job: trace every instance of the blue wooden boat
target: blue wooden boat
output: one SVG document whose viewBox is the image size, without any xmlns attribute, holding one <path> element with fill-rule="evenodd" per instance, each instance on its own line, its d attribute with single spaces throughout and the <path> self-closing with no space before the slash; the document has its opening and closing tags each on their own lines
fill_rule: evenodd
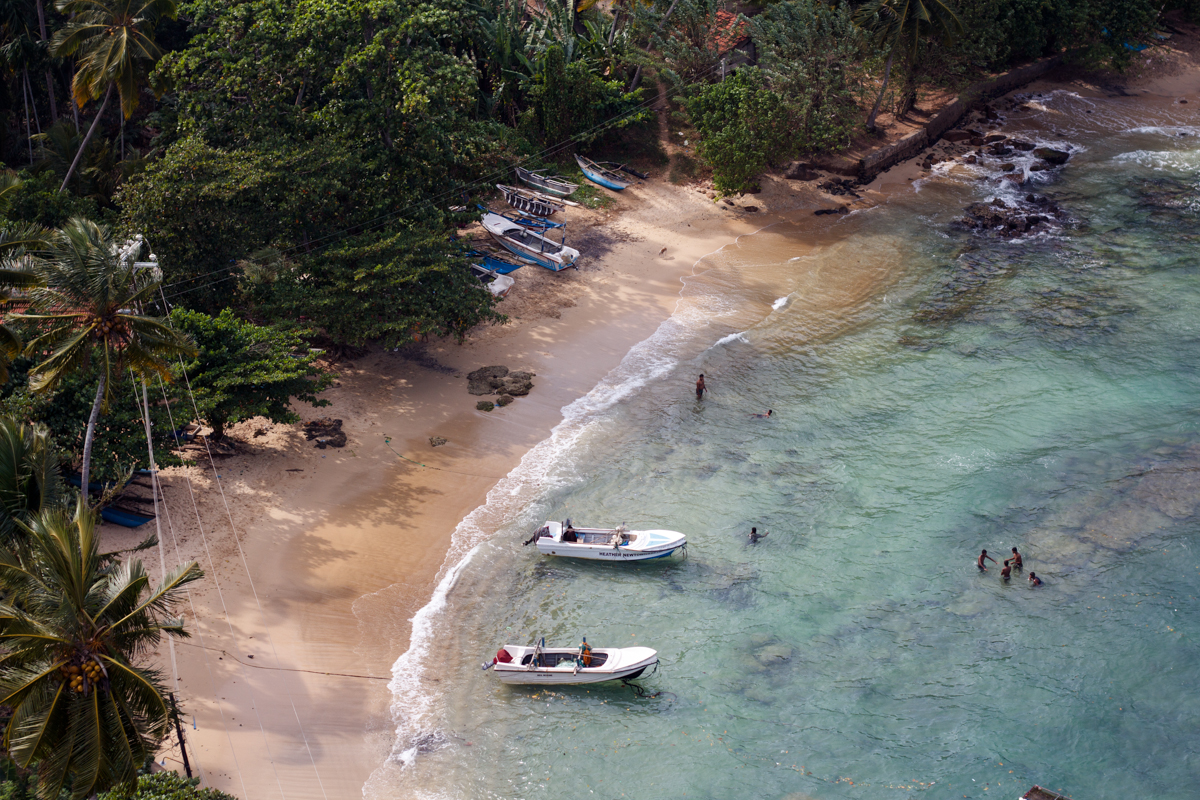
<svg viewBox="0 0 1200 800">
<path fill-rule="evenodd" d="M 498 256 L 480 251 L 473 250 L 468 254 L 487 270 L 500 275 L 506 275 L 520 268 L 525 265 L 524 263 L 505 259 Z"/>
<path fill-rule="evenodd" d="M 618 174 L 601 166 L 596 163 L 577 154 L 575 157 L 578 164 L 583 173 L 588 179 L 597 184 L 615 191 L 620 191 L 630 186 L 631 182 L 626 181 Z"/>
<path fill-rule="evenodd" d="M 152 521 L 155 517 L 112 507 L 106 507 L 101 509 L 100 514 L 103 520 L 117 525 L 129 528 L 135 528 Z"/>
</svg>

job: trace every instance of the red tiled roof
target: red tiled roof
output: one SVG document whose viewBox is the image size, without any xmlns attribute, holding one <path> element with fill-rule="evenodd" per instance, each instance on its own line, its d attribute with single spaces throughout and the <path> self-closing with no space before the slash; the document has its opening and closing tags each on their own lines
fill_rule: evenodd
<svg viewBox="0 0 1200 800">
<path fill-rule="evenodd" d="M 726 10 L 717 10 L 715 29 L 712 35 L 712 41 L 716 46 L 719 54 L 724 54 L 749 41 L 748 25 L 744 20 L 740 20 L 738 15 Z"/>
</svg>

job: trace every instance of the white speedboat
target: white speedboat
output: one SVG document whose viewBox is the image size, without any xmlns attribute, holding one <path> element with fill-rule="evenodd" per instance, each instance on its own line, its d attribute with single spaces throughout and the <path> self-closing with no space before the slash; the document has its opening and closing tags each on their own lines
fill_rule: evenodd
<svg viewBox="0 0 1200 800">
<path fill-rule="evenodd" d="M 561 243 L 553 241 L 543 234 L 523 226 L 501 215 L 493 213 L 484 213 L 481 222 L 486 231 L 501 245 L 517 256 L 538 265 L 554 271 L 558 271 L 573 266 L 580 255 L 578 251 Z"/>
<path fill-rule="evenodd" d="M 544 641 L 533 646 L 505 645 L 492 664 L 485 664 L 484 669 L 491 668 L 501 681 L 510 684 L 582 684 L 621 679 L 628 680 L 636 678 L 658 662 L 656 650 L 645 647 L 611 648 L 598 648 L 585 652 L 579 648 L 545 648 Z M 507 662 L 498 659 L 505 651 L 512 660 Z"/>
<path fill-rule="evenodd" d="M 665 557 L 686 546 L 685 534 L 668 530 L 633 531 L 622 526 L 611 529 L 575 527 L 567 520 L 563 522 L 547 521 L 526 544 L 535 542 L 541 554 L 607 561 L 639 561 Z"/>
</svg>

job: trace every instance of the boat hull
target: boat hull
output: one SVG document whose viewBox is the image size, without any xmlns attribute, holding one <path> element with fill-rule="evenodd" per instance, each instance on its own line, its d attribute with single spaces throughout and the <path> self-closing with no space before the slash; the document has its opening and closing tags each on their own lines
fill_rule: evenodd
<svg viewBox="0 0 1200 800">
<path fill-rule="evenodd" d="M 682 533 L 661 529 L 638 531 L 624 529 L 584 528 L 571 528 L 576 541 L 564 540 L 563 522 L 546 521 L 535 540 L 539 552 L 544 555 L 590 560 L 623 562 L 652 560 L 666 557 L 686 547 L 686 537 Z"/>
<path fill-rule="evenodd" d="M 605 666 L 598 668 L 579 667 L 572 663 L 559 665 L 549 668 L 519 664 L 534 648 L 506 645 L 505 649 L 514 655 L 514 663 L 496 663 L 492 671 L 501 682 L 509 684 L 532 685 L 575 685 L 597 683 L 615 680 L 630 680 L 638 677 L 658 662 L 657 652 L 650 648 L 641 647 L 594 650 L 594 654 L 604 653 L 609 656 Z M 576 652 L 574 651 L 548 650 L 552 653 Z"/>
<path fill-rule="evenodd" d="M 556 197 L 566 198 L 578 189 L 578 185 L 567 181 L 560 181 L 551 179 L 545 176 L 538 175 L 517 166 L 516 171 L 517 176 L 520 181 L 541 191 Z"/>
<path fill-rule="evenodd" d="M 506 217 L 489 212 L 484 214 L 481 221 L 484 228 L 492 238 L 503 247 L 520 258 L 553 271 L 558 271 L 573 266 L 579 256 L 578 251 L 546 238 L 543 234 L 518 225 Z"/>
<path fill-rule="evenodd" d="M 620 180 L 605 171 L 593 163 L 576 155 L 577 162 L 583 174 L 591 181 L 606 188 L 616 191 L 622 191 L 632 184 Z"/>
</svg>

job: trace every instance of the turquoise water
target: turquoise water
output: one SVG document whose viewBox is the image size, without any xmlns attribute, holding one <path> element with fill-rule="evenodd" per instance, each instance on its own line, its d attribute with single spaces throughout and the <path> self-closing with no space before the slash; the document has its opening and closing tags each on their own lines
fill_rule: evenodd
<svg viewBox="0 0 1200 800">
<path fill-rule="evenodd" d="M 372 797 L 891 798 L 1017 797 L 1035 783 L 1085 798 L 1195 798 L 1200 765 L 1200 652 L 1194 610 L 1200 593 L 1200 413 L 1200 268 L 1196 263 L 1200 145 L 1183 106 L 1147 110 L 1126 100 L 1086 101 L 1061 92 L 1007 121 L 1005 130 L 1078 148 L 1067 168 L 1031 188 L 1057 199 L 1073 221 L 1063 230 L 1012 241 L 967 233 L 952 224 L 970 201 L 1017 196 L 988 173 L 951 169 L 880 207 L 845 218 L 817 246 L 799 225 L 780 224 L 707 259 L 685 290 L 679 313 L 589 396 L 567 410 L 567 420 L 461 529 L 460 549 L 479 548 L 444 581 L 449 590 L 418 619 L 414 650 L 398 666 L 396 756 L 367 786 Z M 661 669 L 639 681 L 652 698 L 617 685 L 546 689 L 503 686 L 478 667 L 503 642 L 528 643 L 543 635 L 553 645 L 647 645 L 660 650 Z M 542 558 L 520 543 L 540 520 L 569 517 L 581 523 L 673 528 L 689 534 L 688 559 L 637 565 L 590 564 Z M 996 566 L 981 575 L 972 564 L 981 547 L 999 558 L 1015 545 L 1046 584 L 1033 590 L 1019 572 L 1005 585 Z M 704 372 L 712 393 L 697 403 L 690 386 Z M 751 525 L 772 534 L 754 547 L 745 541 Z"/>
</svg>

